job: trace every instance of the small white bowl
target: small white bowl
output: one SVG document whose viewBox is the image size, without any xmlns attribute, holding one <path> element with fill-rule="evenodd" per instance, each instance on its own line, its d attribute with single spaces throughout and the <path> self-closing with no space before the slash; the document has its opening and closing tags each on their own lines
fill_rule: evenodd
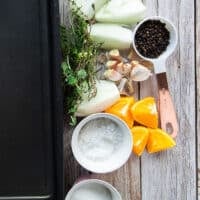
<svg viewBox="0 0 200 200">
<path fill-rule="evenodd" d="M 117 190 L 110 184 L 104 181 L 96 179 L 89 179 L 80 182 L 74 185 L 68 193 L 65 199 L 65 200 L 69 200 L 73 199 L 74 196 L 77 191 L 82 192 L 82 194 L 84 194 L 83 190 L 89 191 L 87 193 L 87 195 L 94 194 L 96 191 L 97 193 L 96 188 L 98 191 L 98 193 L 101 194 L 100 192 L 103 190 L 105 193 L 105 191 L 110 195 L 112 200 L 122 200 L 121 196 Z M 81 199 L 87 198 L 83 196 L 83 198 Z M 92 199 L 91 199 L 89 200 L 94 200 Z"/>
<path fill-rule="evenodd" d="M 90 171 L 97 173 L 106 173 L 111 172 L 119 168 L 126 163 L 130 156 L 132 152 L 132 148 L 133 144 L 132 136 L 130 130 L 124 121 L 117 117 L 113 115 L 104 113 L 96 113 L 98 114 L 93 114 L 83 119 L 77 126 L 74 130 L 72 137 L 71 145 L 72 147 L 72 151 L 74 156 L 81 166 Z M 85 147 L 82 142 L 83 140 L 89 146 Z M 112 142 L 115 141 L 111 149 L 110 142 Z M 90 141 L 95 141 L 91 147 Z M 100 138 L 99 142 L 95 137 L 96 137 Z M 94 134 L 95 132 L 95 136 L 94 138 Z"/>
<path fill-rule="evenodd" d="M 133 47 L 135 51 L 138 55 L 139 56 L 145 60 L 147 60 L 153 63 L 154 67 L 154 72 L 157 73 L 161 73 L 166 72 L 166 68 L 165 66 L 166 60 L 174 51 L 177 45 L 178 41 L 178 35 L 176 27 L 174 26 L 172 22 L 165 18 L 158 16 L 150 16 L 152 17 L 148 17 L 143 20 L 138 24 L 136 26 L 134 29 L 133 34 Z M 140 53 L 136 47 L 135 42 L 135 36 L 138 30 L 142 24 L 150 20 L 155 20 L 160 21 L 165 24 L 167 30 L 168 30 L 170 34 L 170 38 L 169 43 L 166 49 L 161 55 L 156 58 L 149 58 L 142 55 Z"/>
<path fill-rule="evenodd" d="M 178 35 L 177 30 L 173 23 L 169 20 L 163 17 L 159 16 L 152 16 L 144 19 L 139 23 L 136 26 L 133 31 L 133 47 L 136 52 L 139 56 L 145 60 L 147 60 L 153 62 L 156 60 L 161 59 L 165 59 L 169 57 L 173 52 L 177 45 L 178 41 Z M 164 52 L 157 58 L 150 58 L 146 57 L 141 54 L 140 53 L 136 47 L 135 42 L 135 36 L 138 30 L 142 24 L 150 20 L 154 20 L 159 21 L 165 24 L 166 28 L 169 32 L 170 33 L 170 37 L 169 44 Z"/>
</svg>

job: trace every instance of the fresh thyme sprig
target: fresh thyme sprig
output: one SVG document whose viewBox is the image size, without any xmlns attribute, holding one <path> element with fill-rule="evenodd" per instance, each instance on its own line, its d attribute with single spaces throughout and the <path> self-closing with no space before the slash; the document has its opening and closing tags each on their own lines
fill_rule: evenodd
<svg viewBox="0 0 200 200">
<path fill-rule="evenodd" d="M 70 22 L 68 27 L 61 25 L 60 28 L 61 46 L 63 58 L 62 67 L 63 86 L 64 92 L 64 99 L 65 111 L 70 117 L 70 125 L 76 125 L 76 119 L 75 114 L 80 103 L 85 95 L 86 93 L 88 98 L 93 98 L 96 94 L 96 89 L 95 85 L 96 77 L 95 71 L 96 63 L 96 57 L 100 48 L 101 44 L 96 43 L 92 41 L 90 37 L 88 28 L 88 24 L 81 13 L 80 9 L 76 6 L 73 0 L 70 0 L 71 6 L 71 11 L 69 19 Z"/>
</svg>

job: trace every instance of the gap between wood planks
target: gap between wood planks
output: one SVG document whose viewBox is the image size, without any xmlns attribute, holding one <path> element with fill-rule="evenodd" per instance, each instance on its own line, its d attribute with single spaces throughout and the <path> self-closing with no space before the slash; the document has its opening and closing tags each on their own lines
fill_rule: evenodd
<svg viewBox="0 0 200 200">
<path fill-rule="evenodd" d="M 195 51 L 195 55 L 196 59 L 195 58 L 196 64 L 195 62 L 196 68 L 196 117 L 196 141 L 197 149 L 196 153 L 197 159 L 197 188 L 198 186 L 197 191 L 198 200 L 200 200 L 200 135 L 199 137 L 200 131 L 200 2 L 199 0 L 195 0 L 195 18 L 196 16 L 195 25 L 195 34 L 196 32 L 195 39 L 196 42 L 195 47 L 196 47 Z"/>
<path fill-rule="evenodd" d="M 197 189 L 196 186 L 196 163 L 197 159 L 196 148 L 196 141 L 195 137 L 197 136 L 196 125 L 196 121 L 194 117 L 196 110 L 194 107 L 195 103 L 195 82 L 193 83 L 195 76 L 195 62 L 194 64 L 195 57 L 194 52 L 195 48 L 194 27 L 195 18 L 193 9 L 194 3 L 188 0 L 180 1 L 174 1 L 156 0 L 157 6 L 154 5 L 155 1 L 151 1 L 145 0 L 146 3 L 150 4 L 150 14 L 160 14 L 173 20 L 179 29 L 179 50 L 172 58 L 174 58 L 174 63 L 171 58 L 168 64 L 175 64 L 177 69 L 168 68 L 169 78 L 174 85 L 170 84 L 172 93 L 175 98 L 175 105 L 177 105 L 180 121 L 181 129 L 180 134 L 177 139 L 179 141 L 177 145 L 177 152 L 174 152 L 168 155 L 163 154 L 166 158 L 166 162 L 173 168 L 178 170 L 175 174 L 171 171 L 174 176 L 169 186 L 170 180 L 166 176 L 164 182 L 160 176 L 161 181 L 159 186 L 150 174 L 150 179 L 152 183 L 159 187 L 158 195 L 152 193 L 153 186 L 145 182 L 144 173 L 151 174 L 153 166 L 157 166 L 158 171 L 153 174 L 158 174 L 163 171 L 159 163 L 157 163 L 157 159 L 163 159 L 159 156 L 153 161 L 148 157 L 142 158 L 142 184 L 145 185 L 142 190 L 143 194 L 142 197 L 146 200 L 153 198 L 157 200 L 160 196 L 160 199 L 165 199 L 169 200 L 174 199 L 180 200 L 187 199 L 191 200 L 196 199 L 197 195 L 196 194 Z M 162 184 L 167 184 L 163 188 L 163 193 L 167 194 L 161 194 Z M 165 176 L 170 172 L 170 169 L 166 169 Z M 148 94 L 147 91 L 142 91 L 144 96 Z M 175 179 L 176 177 L 179 185 L 175 184 Z M 175 164 L 169 160 L 174 159 Z M 200 75 L 200 71 L 199 73 L 198 80 L 199 82 Z M 175 191 L 173 191 L 173 184 L 174 184 Z M 144 89 L 146 85 L 142 83 Z M 170 192 L 174 193 L 170 197 Z M 179 161 L 176 160 L 181 156 Z M 178 186 L 183 184 L 183 187 Z M 180 165 L 181 161 L 183 166 Z M 192 95 L 189 97 L 186 95 Z M 190 132 L 187 135 L 186 132 Z M 144 192 L 147 193 L 145 196 Z M 160 161 L 164 163 L 165 161 Z M 150 169 L 147 167 L 150 166 Z M 200 39 L 198 43 L 200 43 Z"/>
<path fill-rule="evenodd" d="M 179 29 L 180 43 L 179 50 L 174 56 L 174 62 L 171 58 L 169 63 L 175 64 L 177 68 L 169 70 L 171 80 L 175 82 L 175 88 L 171 88 L 173 95 L 177 97 L 175 103 L 176 103 L 178 112 L 182 115 L 181 117 L 187 117 L 188 112 L 193 112 L 193 108 L 186 104 L 193 102 L 189 97 L 184 98 L 183 95 L 190 95 L 194 93 L 187 93 L 187 87 L 185 81 L 188 85 L 193 84 L 192 80 L 181 80 L 187 77 L 184 73 L 188 73 L 189 76 L 188 66 L 193 65 L 193 61 L 195 60 L 197 68 L 196 69 L 196 103 L 197 107 L 195 124 L 191 117 L 185 120 L 185 122 L 181 119 L 182 131 L 186 132 L 191 130 L 193 133 L 180 133 L 178 146 L 176 151 L 151 156 L 146 154 L 140 159 L 133 157 L 130 160 L 123 168 L 116 172 L 106 175 L 96 175 L 97 177 L 108 181 L 117 187 L 121 192 L 124 200 L 158 200 L 183 200 L 187 199 L 192 200 L 198 194 L 193 194 L 197 189 L 192 187 L 194 186 L 193 177 L 190 182 L 190 176 L 194 176 L 194 165 L 190 172 L 188 165 L 193 165 L 194 163 L 193 159 L 195 159 L 196 165 L 200 166 L 200 160 L 198 159 L 200 154 L 200 139 L 197 135 L 200 129 L 200 75 L 200 56 L 193 57 L 194 55 L 189 53 L 189 48 L 195 48 L 192 46 L 194 37 L 192 28 L 193 18 L 194 13 L 192 7 L 195 1 L 185 0 L 146 0 L 145 3 L 148 8 L 148 15 L 159 14 L 173 19 Z M 88 174 L 76 162 L 72 157 L 70 150 L 70 145 L 65 145 L 66 159 L 66 168 L 67 172 L 66 179 L 68 179 L 66 188 L 70 189 L 77 177 L 78 177 L 82 174 Z M 200 1 L 196 0 L 196 55 L 200 55 L 200 27 L 198 19 L 200 19 Z M 61 11 L 61 18 L 66 21 L 67 18 L 67 11 L 65 3 L 65 0 L 59 0 L 64 5 L 60 5 Z M 153 94 L 153 91 L 145 89 L 146 86 L 142 84 L 140 92 L 142 92 L 141 97 L 147 94 Z M 66 144 L 70 139 L 70 135 L 67 127 L 65 132 Z M 157 182 L 157 175 L 162 174 L 162 172 L 166 172 L 160 181 L 160 183 Z M 161 168 L 167 164 L 171 164 L 172 171 L 169 169 Z M 192 139 L 194 133 L 197 136 L 196 145 Z M 182 27 L 189 25 L 189 30 L 181 30 Z M 193 148 L 198 147 L 195 155 L 193 153 Z M 197 125 L 195 131 L 191 127 Z M 191 39 L 185 38 L 188 35 L 192 37 Z M 192 73 L 194 66 L 191 66 Z M 200 180 L 199 183 L 199 192 L 200 190 Z M 190 78 L 194 79 L 192 74 Z M 200 173 L 198 169 L 199 177 L 200 179 Z M 170 172 L 173 173 L 170 178 Z M 177 170 L 175 174 L 173 170 Z M 182 183 L 184 187 L 180 187 Z M 175 193 L 170 195 L 170 192 Z M 189 90 L 194 88 L 192 86 Z M 195 158 L 189 156 L 196 156 Z M 174 184 L 172 186 L 167 184 Z M 187 108 L 181 108 L 185 106 Z M 167 194 L 161 194 L 165 192 Z"/>
</svg>

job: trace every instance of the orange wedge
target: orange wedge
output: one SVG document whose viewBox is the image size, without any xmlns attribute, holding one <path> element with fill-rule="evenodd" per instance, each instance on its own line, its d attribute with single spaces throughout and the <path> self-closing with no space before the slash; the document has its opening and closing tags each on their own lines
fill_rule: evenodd
<svg viewBox="0 0 200 200">
<path fill-rule="evenodd" d="M 157 128 L 158 129 L 149 129 L 149 138 L 147 144 L 147 149 L 149 153 L 154 153 L 159 151 L 166 150 L 166 149 L 174 147 L 176 144 L 174 140 L 173 140 L 171 136 L 162 130 Z"/>
<path fill-rule="evenodd" d="M 117 116 L 126 122 L 130 129 L 131 127 L 132 129 L 133 123 L 133 117 L 130 111 L 131 106 L 134 104 L 134 98 L 132 97 L 121 97 L 116 103 L 104 111 L 107 113 L 109 113 Z"/>
<path fill-rule="evenodd" d="M 135 103 L 131 108 L 131 112 L 134 119 L 136 121 L 141 124 L 150 128 L 158 128 L 158 114 L 156 106 L 155 99 L 151 97 L 147 97 Z"/>
<path fill-rule="evenodd" d="M 140 126 L 134 126 L 131 130 L 133 137 L 133 151 L 136 155 L 140 156 L 143 152 L 147 143 L 149 135 L 149 132 L 147 128 Z"/>
</svg>

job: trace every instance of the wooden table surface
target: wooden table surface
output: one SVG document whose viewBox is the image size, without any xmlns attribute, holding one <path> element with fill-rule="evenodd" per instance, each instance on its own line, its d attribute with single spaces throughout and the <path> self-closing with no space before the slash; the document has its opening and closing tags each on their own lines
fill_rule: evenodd
<svg viewBox="0 0 200 200">
<path fill-rule="evenodd" d="M 127 164 L 113 173 L 102 175 L 95 174 L 94 176 L 107 181 L 114 185 L 121 193 L 123 200 L 194 200 L 200 198 L 200 178 L 198 181 L 198 174 L 200 176 L 200 169 L 197 168 L 200 166 L 200 136 L 198 137 L 200 129 L 200 39 L 200 0 L 143 0 L 147 8 L 147 15 L 159 15 L 171 19 L 178 29 L 179 43 L 175 53 L 167 60 L 167 73 L 170 89 L 178 115 L 180 131 L 176 140 L 177 146 L 171 150 L 151 155 L 144 153 L 141 158 L 132 155 Z M 64 133 L 65 153 L 65 170 L 66 192 L 70 189 L 76 179 L 81 176 L 90 174 L 79 166 L 72 155 L 70 144 L 72 132 L 66 124 Z M 138 85 L 138 91 L 135 97 L 140 98 L 151 95 L 155 95 L 156 91 L 156 87 L 154 77 L 153 78 Z M 67 19 L 67 0 L 60 0 L 60 10 L 61 22 L 65 23 Z"/>
</svg>

